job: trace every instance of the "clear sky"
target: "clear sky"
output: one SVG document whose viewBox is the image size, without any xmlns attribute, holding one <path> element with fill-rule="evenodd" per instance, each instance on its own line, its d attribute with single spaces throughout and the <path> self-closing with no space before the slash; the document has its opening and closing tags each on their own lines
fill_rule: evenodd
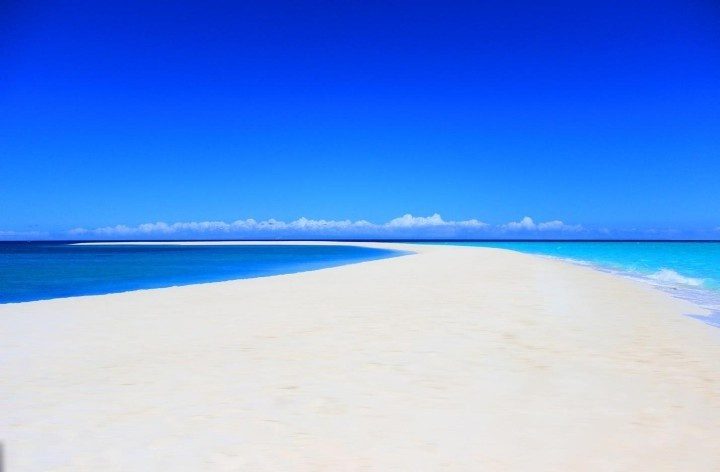
<svg viewBox="0 0 720 472">
<path fill-rule="evenodd" d="M 720 4 L 711 0 L 455 1 L 139 1 L 2 1 L 0 18 L 0 238 L 61 237 L 227 237 L 261 234 L 283 237 L 295 234 L 495 237 L 720 237 Z"/>
</svg>

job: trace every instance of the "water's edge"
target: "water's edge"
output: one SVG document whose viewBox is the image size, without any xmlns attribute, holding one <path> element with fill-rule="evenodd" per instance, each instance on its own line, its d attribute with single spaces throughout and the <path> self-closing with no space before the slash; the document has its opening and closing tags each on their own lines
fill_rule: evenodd
<svg viewBox="0 0 720 472">
<path fill-rule="evenodd" d="M 0 304 L 5 305 L 90 296 L 99 296 L 132 292 L 293 274 L 409 255 L 412 251 L 371 248 L 349 244 L 330 247 L 277 246 L 278 253 L 267 244 L 227 247 L 198 246 L 181 248 L 175 254 L 163 255 L 162 251 L 172 244 L 145 248 L 134 246 L 132 254 L 122 253 L 128 249 L 115 245 L 104 247 L 99 245 L 71 248 L 67 245 L 50 243 L 34 247 L 26 245 L 21 248 L 22 252 L 8 250 L 9 244 L 5 245 L 4 252 L 0 251 L 0 282 Z M 267 256 L 246 254 L 253 251 L 264 251 Z M 210 256 L 204 255 L 202 251 L 211 251 Z M 95 255 L 98 250 L 106 254 Z"/>
<path fill-rule="evenodd" d="M 578 265 L 602 272 L 641 282 L 670 295 L 675 298 L 693 303 L 701 308 L 709 311 L 709 314 L 698 314 L 686 313 L 686 315 L 716 327 L 720 327 L 720 294 L 713 290 L 690 286 L 684 287 L 671 284 L 664 284 L 651 276 L 644 276 L 633 272 L 620 270 L 615 268 L 611 268 L 592 262 L 568 258 L 538 254 L 530 254 L 532 255 L 553 260 L 558 260 L 576 265 Z"/>
<path fill-rule="evenodd" d="M 442 242 L 443 245 L 456 245 L 502 249 L 553 260 L 557 260 L 589 268 L 647 284 L 675 298 L 688 301 L 709 312 L 709 314 L 687 313 L 686 315 L 715 327 L 720 327 L 720 291 L 717 287 L 717 274 L 712 272 L 713 279 L 706 279 L 696 276 L 683 275 L 683 269 L 677 270 L 664 264 L 645 271 L 624 267 L 620 260 L 592 261 L 577 256 L 573 257 L 557 253 L 559 246 L 542 248 L 545 242 L 521 243 L 520 245 L 512 243 L 496 243 L 464 242 L 459 244 L 451 242 Z M 672 248 L 668 245 L 667 254 L 672 254 Z M 626 248 L 632 251 L 637 250 L 637 246 Z M 574 244 L 594 244 L 587 242 L 580 242 Z M 711 286 L 706 286 L 705 281 L 711 282 Z M 572 250 L 576 250 L 581 246 L 574 246 Z M 634 254 L 630 252 L 622 255 Z M 718 257 L 716 252 L 713 257 Z M 624 243 L 614 243 L 620 245 Z"/>
</svg>

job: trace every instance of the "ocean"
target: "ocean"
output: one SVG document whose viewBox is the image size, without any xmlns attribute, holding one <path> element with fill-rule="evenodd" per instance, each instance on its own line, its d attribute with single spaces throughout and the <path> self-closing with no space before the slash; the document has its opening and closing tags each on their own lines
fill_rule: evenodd
<svg viewBox="0 0 720 472">
<path fill-rule="evenodd" d="M 567 260 L 580 264 L 589 265 L 597 269 L 644 281 L 679 298 L 690 300 L 713 312 L 711 316 L 697 318 L 720 327 L 720 242 L 657 242 L 653 241 L 631 242 L 566 241 L 490 242 L 457 242 L 447 241 L 434 244 L 445 244 L 499 248 Z"/>
<path fill-rule="evenodd" d="M 19 302 L 86 295 L 93 295 L 210 282 L 293 273 L 397 256 L 405 253 L 397 251 L 351 246 L 312 246 L 298 245 L 276 246 L 267 245 L 237 246 L 205 245 L 79 245 L 51 242 L 0 242 L 0 303 Z"/>
</svg>

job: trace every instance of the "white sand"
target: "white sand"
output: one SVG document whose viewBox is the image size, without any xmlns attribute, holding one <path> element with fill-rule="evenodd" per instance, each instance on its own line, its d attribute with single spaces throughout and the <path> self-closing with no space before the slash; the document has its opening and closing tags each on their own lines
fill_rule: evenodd
<svg viewBox="0 0 720 472">
<path fill-rule="evenodd" d="M 0 429 L 7 471 L 273 470 L 380 471 L 466 470 L 679 471 L 720 471 L 720 330 L 683 315 L 702 310 L 642 284 L 586 268 L 516 253 L 492 249 L 407 245 L 419 254 L 298 274 L 165 289 L 0 306 Z"/>
</svg>

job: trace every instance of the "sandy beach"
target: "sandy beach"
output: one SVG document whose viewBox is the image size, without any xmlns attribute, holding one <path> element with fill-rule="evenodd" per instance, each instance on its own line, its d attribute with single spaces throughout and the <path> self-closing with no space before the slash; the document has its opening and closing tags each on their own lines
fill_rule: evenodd
<svg viewBox="0 0 720 472">
<path fill-rule="evenodd" d="M 0 306 L 0 431 L 6 471 L 162 470 L 323 471 L 573 470 L 592 471 L 657 470 L 718 471 L 720 460 L 716 439 L 720 429 L 720 330 L 685 315 L 704 313 L 700 308 L 641 283 L 563 262 L 498 249 L 394 244 L 366 244 L 415 251 L 411 255 L 303 273 L 244 280 Z"/>
</svg>

